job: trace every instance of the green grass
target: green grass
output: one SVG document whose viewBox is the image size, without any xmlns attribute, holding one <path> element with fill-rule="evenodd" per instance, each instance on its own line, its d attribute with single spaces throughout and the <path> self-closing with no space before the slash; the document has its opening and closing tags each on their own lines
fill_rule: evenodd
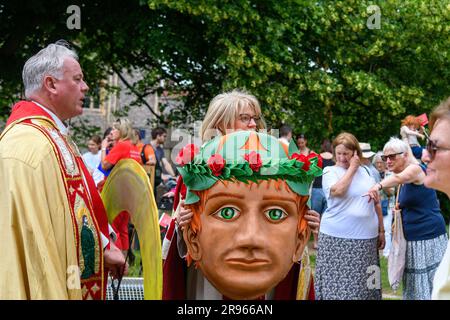
<svg viewBox="0 0 450 320">
<path fill-rule="evenodd" d="M 399 287 L 396 291 L 392 290 L 391 286 L 389 284 L 387 268 L 387 258 L 386 258 L 382 256 L 380 259 L 381 274 L 382 282 L 382 293 L 386 295 L 393 296 L 398 296 L 398 299 L 401 299 L 403 287 L 402 282 Z"/>
<path fill-rule="evenodd" d="M 133 254 L 135 255 L 135 259 L 132 264 L 129 265 L 129 271 L 127 277 L 142 277 L 142 275 L 140 273 L 140 266 L 141 258 L 140 251 L 138 250 L 133 250 Z"/>
</svg>

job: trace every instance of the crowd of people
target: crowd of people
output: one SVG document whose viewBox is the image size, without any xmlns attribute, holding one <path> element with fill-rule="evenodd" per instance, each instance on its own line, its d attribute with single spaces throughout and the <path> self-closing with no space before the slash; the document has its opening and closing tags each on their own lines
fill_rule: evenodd
<svg viewBox="0 0 450 320">
<path fill-rule="evenodd" d="M 190 256 L 183 232 L 196 219 L 192 206 L 186 204 L 186 185 L 165 155 L 163 147 L 167 137 L 166 129 L 159 127 L 153 129 L 149 143 L 143 142 L 139 132 L 127 118 L 117 119 L 104 133 L 103 140 L 97 135 L 90 137 L 87 144 L 89 151 L 81 155 L 68 135 L 64 121 L 81 114 L 83 100 L 88 89 L 75 52 L 62 43 L 49 45 L 27 61 L 23 71 L 26 100 L 16 104 L 0 138 L 0 183 L 11 191 L 0 193 L 0 241 L 5 248 L 0 264 L 0 299 L 105 299 L 105 273 L 118 278 L 127 273 L 126 252 L 129 248 L 129 217 L 125 211 L 109 224 L 99 192 L 116 164 L 123 159 L 132 159 L 147 169 L 156 198 L 158 186 L 164 186 L 164 197 L 173 198 L 174 215 L 163 243 L 164 276 L 163 299 L 218 299 L 223 297 L 195 266 L 189 263 Z M 373 152 L 369 143 L 361 142 L 351 133 L 344 131 L 331 140 L 323 139 L 318 154 L 311 149 L 305 133 L 295 135 L 292 126 L 284 124 L 279 129 L 279 142 L 289 149 L 295 144 L 298 159 L 317 158 L 323 171 L 312 183 L 305 220 L 313 235 L 313 248 L 317 250 L 315 274 L 308 281 L 305 299 L 382 299 L 380 269 L 380 253 L 387 258 L 393 250 L 391 234 L 394 210 L 400 210 L 406 243 L 405 266 L 403 277 L 403 300 L 449 298 L 450 252 L 446 227 L 436 192 L 440 190 L 450 196 L 450 98 L 438 105 L 430 117 L 429 134 L 417 117 L 407 116 L 400 125 L 400 139 L 392 136 L 380 152 Z M 204 145 L 213 138 L 239 131 L 259 132 L 266 128 L 262 109 L 256 97 L 244 91 L 235 90 L 217 95 L 210 103 L 201 128 L 201 140 Z M 66 274 L 72 265 L 79 267 L 80 275 L 72 287 L 66 285 Z M 279 293 L 287 280 L 298 279 L 286 277 L 264 298 L 292 298 Z M 297 272 L 308 265 L 297 256 L 300 266 L 294 265 L 290 272 Z M 426 148 L 421 147 L 418 139 L 426 139 Z"/>
</svg>

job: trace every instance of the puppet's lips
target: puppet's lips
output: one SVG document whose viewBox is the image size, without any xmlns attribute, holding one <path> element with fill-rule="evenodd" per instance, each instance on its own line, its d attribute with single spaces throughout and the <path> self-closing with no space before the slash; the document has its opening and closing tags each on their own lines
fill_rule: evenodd
<svg viewBox="0 0 450 320">
<path fill-rule="evenodd" d="M 232 258 L 226 260 L 227 263 L 232 265 L 246 267 L 252 267 L 268 265 L 269 263 L 269 261 L 268 260 L 260 259 L 254 259 L 236 258 Z"/>
</svg>

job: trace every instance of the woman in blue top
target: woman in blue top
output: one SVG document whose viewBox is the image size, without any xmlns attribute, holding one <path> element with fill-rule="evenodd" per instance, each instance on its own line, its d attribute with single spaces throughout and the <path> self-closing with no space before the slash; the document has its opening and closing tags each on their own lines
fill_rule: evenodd
<svg viewBox="0 0 450 320">
<path fill-rule="evenodd" d="M 447 244 L 447 237 L 444 220 L 441 214 L 439 204 L 435 190 L 427 188 L 423 183 L 426 176 L 423 168 L 414 157 L 410 148 L 406 143 L 397 138 L 391 138 L 388 143 L 384 146 L 382 159 L 387 162 L 388 169 L 394 173 L 372 187 L 369 191 L 371 198 L 377 199 L 379 190 L 400 185 L 399 206 L 402 211 L 403 230 L 407 242 L 406 263 L 403 278 L 403 299 L 408 300 L 424 300 L 431 299 L 432 285 L 435 272 L 443 257 Z"/>
</svg>

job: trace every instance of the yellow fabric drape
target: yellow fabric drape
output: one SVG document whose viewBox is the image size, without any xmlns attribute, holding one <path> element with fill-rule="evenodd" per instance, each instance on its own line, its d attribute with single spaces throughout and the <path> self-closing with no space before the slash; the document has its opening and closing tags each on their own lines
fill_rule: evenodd
<svg viewBox="0 0 450 320">
<path fill-rule="evenodd" d="M 125 159 L 118 162 L 107 179 L 101 194 L 110 224 L 120 212 L 127 211 L 130 215 L 131 222 L 134 224 L 139 239 L 144 277 L 144 298 L 150 300 L 157 300 L 162 299 L 162 259 L 160 233 L 158 218 L 158 211 L 148 176 L 142 166 L 135 161 L 130 159 Z"/>
<path fill-rule="evenodd" d="M 81 299 L 80 278 L 77 272 L 78 264 L 76 254 L 76 249 L 69 205 L 58 163 L 49 141 L 37 130 L 28 126 L 17 124 L 1 137 L 0 150 L 0 246 L 0 300 L 5 299 Z"/>
<path fill-rule="evenodd" d="M 308 300 L 309 293 L 310 289 L 311 277 L 312 273 L 310 263 L 309 251 L 306 245 L 301 260 L 301 267 L 299 273 L 297 288 L 296 300 Z"/>
<path fill-rule="evenodd" d="M 151 187 L 152 186 L 154 186 L 155 174 L 155 166 L 153 165 L 143 165 L 144 169 L 147 173 L 149 177 Z"/>
</svg>

